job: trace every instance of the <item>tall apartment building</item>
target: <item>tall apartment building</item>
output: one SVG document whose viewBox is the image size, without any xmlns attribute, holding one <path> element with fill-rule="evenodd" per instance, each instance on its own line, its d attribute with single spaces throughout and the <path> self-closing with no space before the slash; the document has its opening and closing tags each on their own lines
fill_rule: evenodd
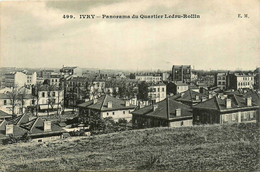
<svg viewBox="0 0 260 172">
<path fill-rule="evenodd" d="M 250 73 L 247 74 L 243 73 L 235 73 L 231 74 L 228 74 L 228 80 L 227 78 L 228 82 L 228 88 L 231 89 L 235 89 L 235 90 L 248 88 L 252 89 L 254 85 L 254 75 Z"/>
<path fill-rule="evenodd" d="M 148 93 L 148 97 L 155 102 L 158 102 L 164 100 L 166 97 L 166 85 L 163 83 L 157 83 L 159 84 L 154 84 L 148 87 L 149 92 Z"/>
<path fill-rule="evenodd" d="M 226 73 L 217 73 L 215 78 L 215 82 L 216 86 L 222 90 L 225 90 L 226 88 L 227 82 L 226 84 L 227 77 L 226 79 L 227 75 Z"/>
<path fill-rule="evenodd" d="M 8 87 L 17 87 L 19 88 L 25 85 L 26 85 L 27 81 L 27 75 L 22 72 L 9 72 L 11 73 L 6 73 L 5 76 L 5 86 Z"/>
<path fill-rule="evenodd" d="M 191 81 L 192 72 L 191 71 L 191 65 L 173 65 L 172 70 L 172 79 L 174 82 L 181 81 L 186 83 L 190 83 Z"/>
</svg>

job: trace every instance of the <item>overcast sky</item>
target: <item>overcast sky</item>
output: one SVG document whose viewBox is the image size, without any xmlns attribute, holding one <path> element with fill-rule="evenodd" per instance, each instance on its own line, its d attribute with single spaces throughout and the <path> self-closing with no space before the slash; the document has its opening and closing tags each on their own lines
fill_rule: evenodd
<svg viewBox="0 0 260 172">
<path fill-rule="evenodd" d="M 112 69 L 130 69 L 134 70 L 149 69 L 157 69 L 170 70 L 172 65 L 191 64 L 197 69 L 226 69 L 233 70 L 238 68 L 243 69 L 254 69 L 260 65 L 260 0 L 254 0 L 185 0 L 165 0 L 161 3 L 157 0 L 113 1 L 84 1 L 21 2 L 1 2 L 0 66 L 7 67 L 51 67 L 72 66 Z M 112 15 L 170 14 L 195 14 L 200 15 L 200 19 L 107 19 L 79 20 L 79 14 Z M 63 14 L 73 14 L 77 19 L 62 19 Z M 249 18 L 238 18 L 238 14 L 248 14 Z"/>
</svg>

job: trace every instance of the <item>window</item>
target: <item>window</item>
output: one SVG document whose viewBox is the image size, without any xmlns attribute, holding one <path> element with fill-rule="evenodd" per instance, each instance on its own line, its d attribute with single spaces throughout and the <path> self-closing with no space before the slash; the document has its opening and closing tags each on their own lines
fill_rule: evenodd
<svg viewBox="0 0 260 172">
<path fill-rule="evenodd" d="M 158 92 L 160 92 L 160 88 L 158 88 Z"/>
<path fill-rule="evenodd" d="M 53 91 L 52 96 L 55 97 L 55 92 L 54 93 Z"/>
<path fill-rule="evenodd" d="M 115 113 L 116 112 L 111 113 L 114 115 Z"/>
<path fill-rule="evenodd" d="M 50 92 L 48 92 L 48 97 L 50 97 Z"/>
<path fill-rule="evenodd" d="M 4 105 L 7 105 L 7 100 L 4 100 Z"/>
<path fill-rule="evenodd" d="M 109 115 L 108 111 L 107 113 L 107 117 Z"/>
<path fill-rule="evenodd" d="M 162 92 L 164 92 L 164 88 L 162 88 Z"/>
<path fill-rule="evenodd" d="M 232 121 L 236 120 L 236 113 L 233 113 L 232 116 Z"/>
<path fill-rule="evenodd" d="M 123 111 L 123 114 L 125 114 L 125 111 Z"/>
<path fill-rule="evenodd" d="M 42 92 L 42 97 L 45 97 L 45 92 Z"/>
<path fill-rule="evenodd" d="M 35 100 L 33 100 L 31 102 L 33 106 L 35 104 Z"/>
</svg>

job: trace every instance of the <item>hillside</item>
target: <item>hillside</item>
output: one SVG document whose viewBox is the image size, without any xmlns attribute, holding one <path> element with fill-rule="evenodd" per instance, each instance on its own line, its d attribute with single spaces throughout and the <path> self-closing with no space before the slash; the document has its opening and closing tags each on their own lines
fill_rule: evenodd
<svg viewBox="0 0 260 172">
<path fill-rule="evenodd" d="M 158 128 L 142 130 L 130 131 L 119 133 L 95 136 L 91 137 L 69 138 L 64 140 L 38 144 L 26 143 L 13 145 L 1 146 L 0 151 L 0 171 L 29 170 L 37 171 L 38 170 L 84 170 L 110 170 L 114 169 L 119 170 L 198 170 L 230 170 L 235 171 L 240 170 L 253 171 L 260 170 L 259 159 L 259 131 L 254 123 L 246 124 L 222 125 L 188 127 L 184 128 Z"/>
</svg>

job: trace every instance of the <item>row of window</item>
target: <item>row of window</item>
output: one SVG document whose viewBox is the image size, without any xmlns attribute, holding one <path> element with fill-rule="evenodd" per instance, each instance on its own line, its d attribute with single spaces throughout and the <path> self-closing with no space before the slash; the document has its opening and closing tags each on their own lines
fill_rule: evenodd
<svg viewBox="0 0 260 172">
<path fill-rule="evenodd" d="M 52 96 L 55 97 L 56 96 L 56 92 L 52 92 Z M 49 92 L 47 94 L 49 98 L 51 96 L 51 92 Z M 42 97 L 45 97 L 45 92 L 42 92 Z"/>
<path fill-rule="evenodd" d="M 248 82 L 238 82 L 238 86 L 248 86 L 253 84 L 254 83 Z"/>
<path fill-rule="evenodd" d="M 35 101 L 36 100 L 31 100 L 31 104 L 34 105 Z M 4 100 L 4 105 L 7 105 L 7 100 Z"/>
<path fill-rule="evenodd" d="M 109 114 L 111 113 L 107 112 L 107 116 L 109 116 Z M 115 115 L 115 112 L 112 112 L 112 115 Z M 123 111 L 123 115 L 124 114 L 127 112 Z M 130 113 L 131 113 L 130 109 L 129 112 Z"/>
</svg>

